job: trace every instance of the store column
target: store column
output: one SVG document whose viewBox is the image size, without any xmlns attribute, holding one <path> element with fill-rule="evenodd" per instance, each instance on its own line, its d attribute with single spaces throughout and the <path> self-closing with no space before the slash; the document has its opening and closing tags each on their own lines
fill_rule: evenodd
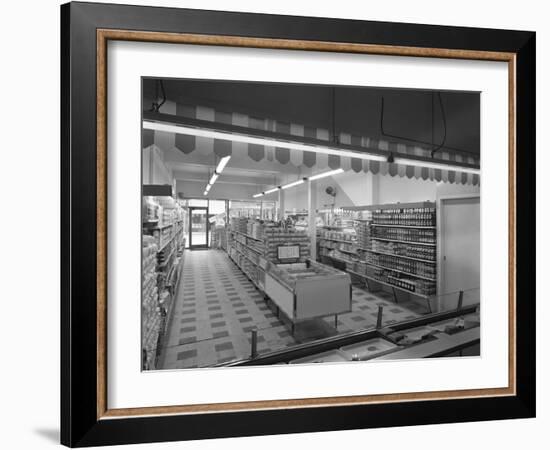
<svg viewBox="0 0 550 450">
<path fill-rule="evenodd" d="M 284 219 L 285 207 L 285 195 L 284 190 L 280 189 L 279 189 L 278 193 L 279 201 L 279 210 L 277 219 L 280 221 Z"/>
<path fill-rule="evenodd" d="M 316 245 L 316 217 L 317 195 L 317 182 L 315 179 L 314 181 L 308 180 L 308 230 L 310 238 L 311 246 L 310 253 L 312 261 L 316 261 L 317 258 L 316 253 L 317 246 Z"/>
</svg>

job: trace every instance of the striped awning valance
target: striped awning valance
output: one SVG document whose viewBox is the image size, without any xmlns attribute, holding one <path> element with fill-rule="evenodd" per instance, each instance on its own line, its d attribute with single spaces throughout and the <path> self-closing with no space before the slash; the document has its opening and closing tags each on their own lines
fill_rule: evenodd
<svg viewBox="0 0 550 450">
<path fill-rule="evenodd" d="M 336 155 L 253 144 L 179 134 L 147 130 L 144 134 L 144 147 L 154 143 L 162 149 L 176 148 L 187 155 L 198 150 L 212 151 L 219 157 L 230 155 L 235 151 L 245 151 L 250 159 L 259 162 L 263 160 L 276 161 L 282 164 L 291 164 L 296 167 L 323 169 L 336 169 L 340 167 L 347 171 L 362 172 L 427 180 L 431 180 L 468 185 L 479 185 L 479 175 L 455 171 L 376 161 Z M 175 113 L 179 116 L 276 132 L 293 136 L 310 137 L 329 141 L 330 135 L 327 129 L 309 127 L 299 124 L 280 122 L 269 119 L 252 117 L 243 114 L 218 111 L 208 107 L 197 106 L 175 105 Z M 392 152 L 396 156 L 408 156 L 430 157 L 430 149 L 419 146 L 408 145 L 371 137 L 340 133 L 338 137 L 340 143 L 384 151 L 388 153 Z M 479 164 L 479 159 L 469 155 L 440 151 L 433 156 L 438 162 Z"/>
</svg>

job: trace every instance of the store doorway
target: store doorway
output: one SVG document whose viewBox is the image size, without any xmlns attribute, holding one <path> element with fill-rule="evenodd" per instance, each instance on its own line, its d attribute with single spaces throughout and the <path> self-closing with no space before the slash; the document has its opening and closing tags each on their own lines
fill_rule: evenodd
<svg viewBox="0 0 550 450">
<path fill-rule="evenodd" d="M 202 249 L 207 249 L 209 244 L 209 234 L 208 211 L 208 207 L 189 207 L 189 247 L 191 250 Z"/>
<path fill-rule="evenodd" d="M 476 195 L 445 198 L 441 198 L 439 207 L 440 227 L 440 268 L 438 272 L 440 275 L 438 292 L 443 295 L 443 308 L 448 309 L 455 306 L 456 298 L 451 294 L 460 291 L 478 290 L 480 286 L 480 197 Z M 474 296 L 465 295 L 465 303 L 469 297 L 475 298 Z"/>
</svg>

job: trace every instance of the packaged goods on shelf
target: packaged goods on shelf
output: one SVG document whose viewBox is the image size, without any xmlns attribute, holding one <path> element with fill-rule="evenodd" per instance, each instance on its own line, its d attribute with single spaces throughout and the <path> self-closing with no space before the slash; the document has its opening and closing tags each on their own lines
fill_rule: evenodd
<svg viewBox="0 0 550 450">
<path fill-rule="evenodd" d="M 231 217 L 231 222 L 230 226 L 231 230 L 247 234 L 247 228 L 248 218 L 244 217 L 233 217 L 232 219 Z"/>
<path fill-rule="evenodd" d="M 433 262 L 435 263 L 436 259 L 436 246 L 428 246 L 381 241 L 373 240 L 371 247 L 372 251 L 382 253 L 391 254 Z"/>
<path fill-rule="evenodd" d="M 157 260 L 157 247 L 155 237 L 144 235 L 142 241 L 142 316 L 142 348 L 146 351 L 147 357 L 147 367 L 154 368 L 154 362 L 156 358 L 156 352 L 161 323 L 160 310 L 158 300 L 158 294 L 156 270 Z"/>
<path fill-rule="evenodd" d="M 366 253 L 367 263 L 369 263 L 393 270 L 397 270 L 402 272 L 406 272 L 410 274 L 428 278 L 435 278 L 435 265 L 412 260 L 408 260 L 397 257 L 386 255 L 381 255 L 374 253 Z"/>
<path fill-rule="evenodd" d="M 435 244 L 436 238 L 435 230 L 433 229 L 428 230 L 424 229 L 406 228 L 401 228 L 379 227 L 373 225 L 372 230 L 372 238 L 386 239 L 398 241 L 413 242 L 431 244 Z"/>
<path fill-rule="evenodd" d="M 355 232 L 350 232 L 338 231 L 327 229 L 321 229 L 317 231 L 317 235 L 322 238 L 327 239 L 347 241 L 352 242 L 350 241 L 355 241 Z"/>
<path fill-rule="evenodd" d="M 373 272 L 373 278 L 411 292 L 423 295 L 434 295 L 436 289 L 435 282 L 414 278 L 384 269 L 376 268 Z"/>
<path fill-rule="evenodd" d="M 356 237 L 356 241 L 359 248 L 369 249 L 371 246 L 371 227 L 369 222 L 365 221 L 359 221 L 355 223 Z"/>
<path fill-rule="evenodd" d="M 273 228 L 265 228 L 264 233 L 265 251 L 264 255 L 268 260 L 275 261 L 279 261 L 279 247 L 284 246 L 299 246 L 298 260 L 303 261 L 310 257 L 310 248 L 311 242 L 309 237 L 305 232 L 291 229 L 279 228 L 271 227 Z"/>
<path fill-rule="evenodd" d="M 153 223 L 158 223 L 160 220 L 161 212 L 161 208 L 160 204 L 156 201 L 155 197 L 145 196 L 143 199 L 143 218 L 144 222 Z"/>
<path fill-rule="evenodd" d="M 372 219 L 374 224 L 397 225 L 408 226 L 431 227 L 435 226 L 436 220 L 435 208 L 426 207 L 412 208 L 397 208 L 389 209 L 377 210 L 372 213 Z"/>
</svg>

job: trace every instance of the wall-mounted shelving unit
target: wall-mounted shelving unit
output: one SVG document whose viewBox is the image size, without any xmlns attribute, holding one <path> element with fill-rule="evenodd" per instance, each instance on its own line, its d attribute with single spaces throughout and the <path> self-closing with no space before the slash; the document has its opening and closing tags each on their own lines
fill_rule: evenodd
<svg viewBox="0 0 550 450">
<path fill-rule="evenodd" d="M 397 303 L 397 290 L 426 300 L 428 308 L 431 312 L 430 298 L 436 295 L 437 274 L 436 267 L 437 230 L 435 204 L 431 202 L 376 205 L 345 209 L 357 213 L 355 234 L 322 230 L 318 230 L 319 259 L 332 261 L 351 274 L 362 279 L 370 290 L 372 282 L 391 288 Z"/>
</svg>

